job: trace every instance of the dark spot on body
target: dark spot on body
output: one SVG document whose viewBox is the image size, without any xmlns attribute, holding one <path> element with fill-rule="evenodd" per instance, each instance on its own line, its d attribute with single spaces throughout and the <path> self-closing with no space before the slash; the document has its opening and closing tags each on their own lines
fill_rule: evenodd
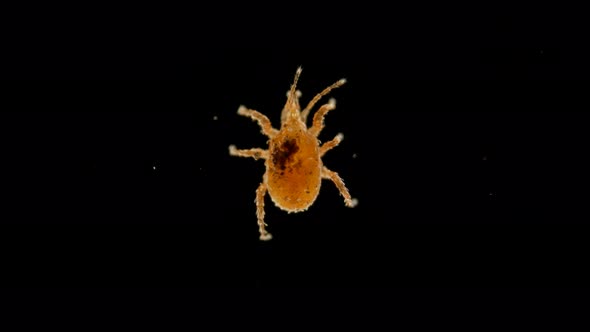
<svg viewBox="0 0 590 332">
<path fill-rule="evenodd" d="M 273 153 L 272 158 L 272 162 L 279 168 L 284 171 L 288 163 L 292 161 L 294 155 L 299 149 L 296 139 L 291 139 L 286 141 Z"/>
</svg>

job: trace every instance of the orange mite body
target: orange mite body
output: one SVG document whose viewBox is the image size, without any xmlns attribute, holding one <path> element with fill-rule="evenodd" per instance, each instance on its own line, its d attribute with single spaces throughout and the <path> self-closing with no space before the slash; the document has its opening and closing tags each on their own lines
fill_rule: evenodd
<svg viewBox="0 0 590 332">
<path fill-rule="evenodd" d="M 281 209 L 291 212 L 305 211 L 315 200 L 319 193 L 321 181 L 321 168 L 322 164 L 319 154 L 320 147 L 318 139 L 308 133 L 306 128 L 297 119 L 291 120 L 284 125 L 287 130 L 282 130 L 276 137 L 270 140 L 269 145 L 270 158 L 266 160 L 265 182 L 270 196 L 274 203 Z"/>
<path fill-rule="evenodd" d="M 342 180 L 337 173 L 330 170 L 323 165 L 321 158 L 327 151 L 338 145 L 343 138 L 342 134 L 338 134 L 334 139 L 321 145 L 317 137 L 323 128 L 326 113 L 335 108 L 335 100 L 332 99 L 314 114 L 312 127 L 308 128 L 305 123 L 311 108 L 326 94 L 345 83 L 344 79 L 340 80 L 327 88 L 313 98 L 304 110 L 300 110 L 299 99 L 301 93 L 295 88 L 302 69 L 298 68 L 294 81 L 287 95 L 287 101 L 281 115 L 281 130 L 273 129 L 267 117 L 257 111 L 248 109 L 241 105 L 237 114 L 249 117 L 258 122 L 264 135 L 269 136 L 269 149 L 265 150 L 257 148 L 241 150 L 230 144 L 229 149 L 230 155 L 265 159 L 266 171 L 256 193 L 257 216 L 261 241 L 273 238 L 265 229 L 264 214 L 264 198 L 267 191 L 276 206 L 288 212 L 298 212 L 303 211 L 313 204 L 319 193 L 322 179 L 328 179 L 335 183 L 344 199 L 347 206 L 353 208 L 356 204 L 356 200 L 352 199 Z"/>
</svg>

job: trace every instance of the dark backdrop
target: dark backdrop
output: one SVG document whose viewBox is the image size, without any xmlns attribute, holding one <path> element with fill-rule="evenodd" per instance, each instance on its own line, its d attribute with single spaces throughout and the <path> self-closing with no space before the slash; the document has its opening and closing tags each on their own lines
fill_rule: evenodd
<svg viewBox="0 0 590 332">
<path fill-rule="evenodd" d="M 582 262 L 586 261 L 588 224 L 582 207 L 586 204 L 585 170 L 588 49 L 576 43 L 576 23 L 542 12 L 480 8 L 339 7 L 272 9 L 268 12 L 230 6 L 222 11 L 199 9 L 108 11 L 108 21 L 84 13 L 38 26 L 16 25 L 3 69 L 2 156 L 2 217 L 0 227 L 3 284 L 8 286 L 159 287 L 262 287 L 266 286 L 423 287 L 585 287 L 588 277 Z M 262 111 L 277 128 L 286 93 L 298 65 L 304 68 L 300 83 L 304 103 L 324 87 L 345 76 L 349 83 L 333 92 L 338 108 L 328 114 L 321 141 L 344 132 L 344 142 L 324 157 L 324 164 L 341 175 L 360 206 L 347 209 L 333 184 L 325 181 L 316 203 L 305 213 L 289 214 L 279 210 L 266 197 L 266 220 L 275 238 L 269 243 L 258 242 L 254 198 L 264 170 L 263 162 L 228 156 L 229 143 L 242 148 L 266 146 L 255 122 L 235 114 L 240 104 Z"/>
</svg>

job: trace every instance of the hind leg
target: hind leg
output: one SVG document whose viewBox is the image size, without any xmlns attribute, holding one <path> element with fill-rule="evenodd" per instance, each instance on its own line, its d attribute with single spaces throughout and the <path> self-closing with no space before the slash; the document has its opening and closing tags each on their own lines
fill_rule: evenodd
<svg viewBox="0 0 590 332">
<path fill-rule="evenodd" d="M 265 183 L 261 183 L 256 192 L 256 206 L 257 210 L 256 211 L 258 222 L 260 236 L 260 240 L 267 241 L 272 239 L 272 235 L 266 231 L 265 226 L 267 226 L 264 220 L 265 213 L 264 210 L 264 200 L 267 189 Z"/>
<path fill-rule="evenodd" d="M 340 192 L 340 194 L 344 197 L 345 205 L 348 207 L 355 207 L 358 203 L 357 199 L 352 199 L 343 181 L 340 177 L 336 172 L 330 170 L 324 166 L 322 169 L 321 174 L 322 178 L 331 180 L 336 186 Z"/>
</svg>

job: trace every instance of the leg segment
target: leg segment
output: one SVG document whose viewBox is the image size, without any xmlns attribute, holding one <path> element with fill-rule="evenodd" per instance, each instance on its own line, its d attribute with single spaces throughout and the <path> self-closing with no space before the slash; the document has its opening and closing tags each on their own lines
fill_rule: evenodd
<svg viewBox="0 0 590 332">
<path fill-rule="evenodd" d="M 258 148 L 246 149 L 237 149 L 235 145 L 230 145 L 229 147 L 229 151 L 230 155 L 234 156 L 247 157 L 251 157 L 257 160 L 258 159 L 268 159 L 268 151 L 263 149 Z"/>
<path fill-rule="evenodd" d="M 320 157 L 323 157 L 326 152 L 339 145 L 343 138 L 343 135 L 344 134 L 340 133 L 335 136 L 335 138 L 330 141 L 324 143 L 320 148 Z"/>
<path fill-rule="evenodd" d="M 356 199 L 352 199 L 343 181 L 337 173 L 332 171 L 328 169 L 324 166 L 322 169 L 321 174 L 322 178 L 331 180 L 337 187 L 340 192 L 340 194 L 344 197 L 345 205 L 352 208 L 356 206 L 358 202 Z"/>
<path fill-rule="evenodd" d="M 274 129 L 271 124 L 270 120 L 264 115 L 259 112 L 254 110 L 248 109 L 245 106 L 241 105 L 238 110 L 238 114 L 244 116 L 249 117 L 258 122 L 262 130 L 263 134 L 270 138 L 274 137 L 278 132 L 278 130 Z"/>
<path fill-rule="evenodd" d="M 331 90 L 339 87 L 346 83 L 346 79 L 341 79 L 335 83 L 325 89 L 314 97 L 302 112 L 302 116 L 303 122 L 306 122 L 307 117 L 311 109 L 322 97 L 328 94 Z"/>
<path fill-rule="evenodd" d="M 264 214 L 265 216 L 264 207 L 264 200 L 267 189 L 265 183 L 261 183 L 256 192 L 256 206 L 257 210 L 256 211 L 259 229 L 260 236 L 260 240 L 267 241 L 272 239 L 272 235 L 268 232 L 267 232 L 265 228 L 266 224 L 264 222 Z"/>
<path fill-rule="evenodd" d="M 336 107 L 335 103 L 335 99 L 331 98 L 328 103 L 320 107 L 318 111 L 314 114 L 312 127 L 308 130 L 313 136 L 317 137 L 323 128 L 324 126 L 324 118 L 327 113 L 332 110 Z"/>
</svg>

